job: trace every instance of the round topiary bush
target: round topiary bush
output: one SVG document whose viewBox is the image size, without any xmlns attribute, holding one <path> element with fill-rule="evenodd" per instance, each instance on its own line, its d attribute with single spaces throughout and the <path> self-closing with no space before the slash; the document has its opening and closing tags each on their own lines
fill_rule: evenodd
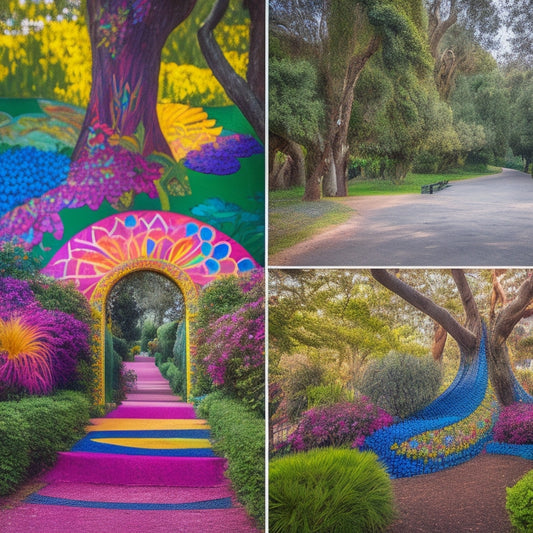
<svg viewBox="0 0 533 533">
<path fill-rule="evenodd" d="M 378 405 L 394 416 L 405 418 L 426 406 L 437 396 L 442 378 L 440 366 L 429 357 L 423 358 L 396 352 L 392 352 L 380 360 L 372 361 L 364 372 L 359 385 L 360 391 Z"/>
<path fill-rule="evenodd" d="M 352 533 L 384 530 L 390 523 L 393 517 L 393 496 L 391 482 L 386 472 L 372 452 L 360 452 L 355 450 L 327 448 L 289 455 L 270 461 L 269 486 L 269 529 L 270 533 L 333 532 L 348 532 Z"/>
<path fill-rule="evenodd" d="M 507 489 L 506 508 L 509 514 L 510 521 L 515 529 L 520 533 L 531 533 L 533 530 L 533 469 L 526 474 L 512 487 Z"/>
</svg>

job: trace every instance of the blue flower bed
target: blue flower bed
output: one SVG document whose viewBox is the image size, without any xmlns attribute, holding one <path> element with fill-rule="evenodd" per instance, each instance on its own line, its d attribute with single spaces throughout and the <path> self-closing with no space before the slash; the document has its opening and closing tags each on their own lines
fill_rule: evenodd
<svg viewBox="0 0 533 533">
<path fill-rule="evenodd" d="M 0 216 L 31 199 L 39 197 L 48 191 L 66 182 L 70 167 L 70 161 L 69 157 L 58 153 L 39 150 L 33 147 L 23 147 L 6 150 L 0 154 L 0 182 L 2 186 L 0 193 Z"/>
<path fill-rule="evenodd" d="M 478 355 L 473 362 L 466 362 L 463 357 L 458 373 L 454 381 L 444 393 L 428 406 L 403 422 L 378 430 L 366 439 L 362 448 L 376 452 L 393 478 L 410 476 L 434 472 L 466 461 L 480 453 L 492 437 L 492 428 L 497 410 L 497 405 L 492 393 L 488 391 L 488 371 L 485 350 L 485 333 L 481 341 Z"/>
<path fill-rule="evenodd" d="M 487 444 L 486 448 L 486 452 L 491 454 L 495 454 L 512 455 L 521 457 L 526 459 L 533 460 L 533 445 L 521 444 L 513 444 L 503 443 L 492 441 Z"/>
</svg>

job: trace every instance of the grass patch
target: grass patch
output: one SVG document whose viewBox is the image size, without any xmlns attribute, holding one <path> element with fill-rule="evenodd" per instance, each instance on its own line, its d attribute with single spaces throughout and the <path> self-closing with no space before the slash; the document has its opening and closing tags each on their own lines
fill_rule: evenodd
<svg viewBox="0 0 533 533">
<path fill-rule="evenodd" d="M 288 191 L 274 191 L 269 194 L 269 254 L 274 254 L 292 246 L 316 234 L 320 229 L 347 221 L 354 212 L 351 208 L 343 204 L 339 199 L 329 198 L 314 202 L 302 202 L 303 188 L 299 188 Z"/>
<path fill-rule="evenodd" d="M 445 173 L 437 174 L 419 174 L 409 173 L 401 184 L 396 184 L 391 181 L 385 180 L 361 180 L 357 179 L 349 181 L 348 190 L 349 196 L 360 196 L 373 195 L 421 193 L 421 186 L 441 181 L 458 181 L 487 175 L 496 174 L 501 172 L 501 168 L 490 166 L 484 167 L 474 166 L 460 169 L 453 169 Z"/>
</svg>

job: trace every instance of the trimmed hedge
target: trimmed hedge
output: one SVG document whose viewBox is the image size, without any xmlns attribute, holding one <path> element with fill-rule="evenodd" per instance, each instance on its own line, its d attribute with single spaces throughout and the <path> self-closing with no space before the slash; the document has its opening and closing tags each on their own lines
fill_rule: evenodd
<svg viewBox="0 0 533 533">
<path fill-rule="evenodd" d="M 515 529 L 521 533 L 531 533 L 533 530 L 533 469 L 527 473 L 512 487 L 506 489 L 507 494 L 506 503 L 506 508 L 509 514 L 510 521 Z"/>
<path fill-rule="evenodd" d="M 392 485 L 384 467 L 379 463 L 374 453 L 334 448 L 324 448 L 289 455 L 270 461 L 269 490 L 269 530 L 273 533 L 299 533 L 304 531 L 322 533 L 339 532 L 361 533 L 383 531 L 391 523 L 393 516 L 393 496 Z"/>
<path fill-rule="evenodd" d="M 265 420 L 257 414 L 249 410 L 239 401 L 226 397 L 220 392 L 215 392 L 204 398 L 198 406 L 198 415 L 208 420 L 214 439 L 213 448 L 217 454 L 224 456 L 228 461 L 228 474 L 238 498 L 246 507 L 250 515 L 256 519 L 260 525 L 264 525 L 265 517 Z"/>
<path fill-rule="evenodd" d="M 173 350 L 176 339 L 176 334 L 178 326 L 178 321 L 172 321 L 174 322 L 165 323 L 157 329 L 158 350 L 161 354 L 161 362 L 163 363 L 173 358 Z"/>
<path fill-rule="evenodd" d="M 57 452 L 67 450 L 85 434 L 85 426 L 89 423 L 89 400 L 81 393 L 72 391 L 62 391 L 50 397 L 28 397 L 16 402 L 0 402 L 0 495 L 6 495 L 14 491 L 18 484 L 30 476 L 38 473 L 44 468 L 54 464 Z"/>
</svg>

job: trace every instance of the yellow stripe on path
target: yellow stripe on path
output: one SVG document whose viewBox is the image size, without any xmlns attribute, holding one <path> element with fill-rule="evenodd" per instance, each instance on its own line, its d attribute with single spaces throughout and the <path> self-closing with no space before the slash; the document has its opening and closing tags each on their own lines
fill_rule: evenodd
<svg viewBox="0 0 533 533">
<path fill-rule="evenodd" d="M 91 439 L 92 441 L 101 443 L 135 448 L 156 449 L 182 449 L 205 448 L 210 448 L 211 445 L 208 439 L 174 438 L 122 438 L 101 438 Z"/>
<path fill-rule="evenodd" d="M 201 419 L 145 419 L 123 418 L 106 418 L 104 419 L 95 419 L 91 420 L 92 424 L 85 429 L 89 432 L 98 431 L 133 430 L 162 430 L 185 429 L 210 429 L 206 421 Z"/>
</svg>

